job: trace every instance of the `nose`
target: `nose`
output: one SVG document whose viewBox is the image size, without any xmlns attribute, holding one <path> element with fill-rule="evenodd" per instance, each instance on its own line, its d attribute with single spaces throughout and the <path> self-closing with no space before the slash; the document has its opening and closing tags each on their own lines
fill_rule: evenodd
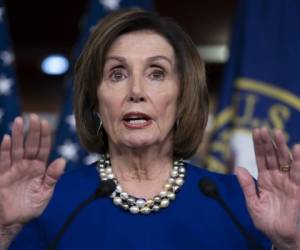
<svg viewBox="0 0 300 250">
<path fill-rule="evenodd" d="M 128 100 L 131 102 L 142 102 L 146 101 L 146 97 L 142 77 L 132 77 L 132 79 L 129 85 L 129 86 Z"/>
<path fill-rule="evenodd" d="M 140 97 L 134 96 L 130 96 L 129 101 L 132 102 L 137 102 L 135 103 L 140 102 L 144 102 L 145 100 L 145 98 L 141 96 Z"/>
</svg>

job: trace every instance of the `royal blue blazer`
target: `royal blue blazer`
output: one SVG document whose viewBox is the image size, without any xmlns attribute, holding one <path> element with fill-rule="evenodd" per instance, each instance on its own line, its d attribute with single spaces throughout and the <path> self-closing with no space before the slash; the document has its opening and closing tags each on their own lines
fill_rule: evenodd
<svg viewBox="0 0 300 250">
<path fill-rule="evenodd" d="M 244 197 L 240 186 L 235 175 L 225 175 L 213 173 L 186 163 L 186 173 L 185 182 L 180 190 L 176 195 L 176 199 L 170 202 L 169 208 L 162 208 L 159 212 L 146 215 L 135 215 L 125 211 L 113 204 L 112 199 L 108 197 L 96 200 L 82 210 L 65 233 L 58 246 L 57 250 L 163 250 L 252 250 L 248 241 L 244 238 L 223 209 L 216 201 L 203 195 L 199 190 L 197 182 L 204 177 L 210 177 L 217 185 L 221 195 L 241 223 L 256 240 L 261 245 L 262 249 L 271 250 L 270 241 L 259 231 L 254 227 L 246 207 Z M 95 191 L 100 182 L 98 173 L 95 164 L 66 173 L 62 176 L 55 189 L 54 195 L 46 209 L 40 217 L 28 223 L 18 235 L 10 246 L 9 250 L 45 250 L 72 210 Z"/>
</svg>

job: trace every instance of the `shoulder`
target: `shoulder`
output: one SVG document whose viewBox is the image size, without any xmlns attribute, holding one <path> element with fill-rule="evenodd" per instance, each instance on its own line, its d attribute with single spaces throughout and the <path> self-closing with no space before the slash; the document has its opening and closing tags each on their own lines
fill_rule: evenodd
<svg viewBox="0 0 300 250">
<path fill-rule="evenodd" d="M 188 171 L 189 171 L 194 175 L 198 177 L 209 177 L 214 179 L 219 180 L 225 181 L 229 179 L 236 179 L 236 177 L 232 174 L 223 174 L 215 172 L 210 171 L 200 166 L 193 165 L 193 164 L 187 161 L 185 161 L 185 165 Z"/>
<path fill-rule="evenodd" d="M 98 186 L 100 182 L 100 180 L 96 167 L 96 162 L 92 164 L 87 166 L 82 166 L 75 170 L 70 171 L 62 175 L 62 176 L 58 182 L 55 189 L 55 193 L 60 192 L 64 192 L 70 189 L 75 190 L 79 189 L 82 190 L 86 189 L 87 190 L 94 188 Z"/>
<path fill-rule="evenodd" d="M 33 220 L 25 226 L 13 243 L 10 249 L 24 249 L 24 245 L 29 241 L 32 243 L 25 249 L 45 249 L 49 242 L 54 237 L 65 221 L 75 208 L 94 193 L 100 182 L 100 178 L 96 169 L 96 163 L 87 166 L 83 166 L 68 172 L 63 175 L 58 182 L 55 188 L 54 193 L 47 207 L 40 217 Z"/>
<path fill-rule="evenodd" d="M 201 180 L 207 179 L 213 182 L 218 188 L 222 193 L 227 194 L 239 192 L 239 194 L 241 190 L 237 177 L 233 174 L 222 174 L 214 172 L 212 172 L 202 167 L 196 166 L 188 162 L 186 162 L 187 175 L 189 179 L 193 181 L 193 182 L 197 182 L 197 186 Z"/>
<path fill-rule="evenodd" d="M 190 224 L 191 224 L 198 219 L 198 224 L 206 226 L 197 230 L 199 233 L 201 229 L 206 233 L 210 231 L 212 235 L 219 235 L 219 240 L 225 239 L 227 237 L 235 237 L 236 241 L 243 241 L 245 240 L 241 235 L 226 212 L 227 211 L 222 204 L 225 204 L 230 209 L 237 219 L 249 233 L 255 237 L 260 243 L 269 247 L 269 242 L 262 233 L 256 229 L 248 212 L 244 195 L 241 187 L 236 176 L 233 174 L 222 174 L 211 172 L 204 168 L 198 167 L 186 162 L 186 182 L 184 185 L 182 190 L 184 195 L 181 197 L 185 204 L 193 204 L 192 206 L 188 206 L 189 211 L 188 215 L 184 212 L 185 219 L 190 215 Z M 214 199 L 205 195 L 201 190 L 199 186 L 199 182 L 204 179 L 208 179 L 213 182 L 218 190 L 221 199 Z M 223 233 L 226 232 L 226 237 L 222 238 Z M 185 211 L 185 207 L 181 209 Z M 223 199 L 223 202 L 218 202 Z"/>
<path fill-rule="evenodd" d="M 53 196 L 50 201 L 46 209 L 43 214 L 40 218 L 47 217 L 51 215 L 56 215 L 53 217 L 60 215 L 65 216 L 69 213 L 84 200 L 91 196 L 95 192 L 97 188 L 100 184 L 100 179 L 96 167 L 96 163 L 93 163 L 92 165 L 79 167 L 78 169 L 65 173 L 60 179 L 55 187 Z"/>
<path fill-rule="evenodd" d="M 78 179 L 78 178 L 83 180 L 92 179 L 90 178 L 94 179 L 96 177 L 97 180 L 98 174 L 96 167 L 97 162 L 95 162 L 91 164 L 86 166 L 81 166 L 74 170 L 69 171 L 63 174 L 60 181 L 67 181 L 73 179 Z"/>
<path fill-rule="evenodd" d="M 237 178 L 234 174 L 223 174 L 211 172 L 206 169 L 195 166 L 189 163 L 186 163 L 186 172 L 187 170 L 186 179 L 186 187 L 192 194 L 192 192 L 198 196 L 199 206 L 205 204 L 209 206 L 212 204 L 219 206 L 214 199 L 206 196 L 200 187 L 200 182 L 204 180 L 208 180 L 213 183 L 217 190 L 221 198 L 233 209 L 235 213 L 240 215 L 245 218 L 248 217 L 248 212 L 246 206 L 245 197 Z"/>
</svg>

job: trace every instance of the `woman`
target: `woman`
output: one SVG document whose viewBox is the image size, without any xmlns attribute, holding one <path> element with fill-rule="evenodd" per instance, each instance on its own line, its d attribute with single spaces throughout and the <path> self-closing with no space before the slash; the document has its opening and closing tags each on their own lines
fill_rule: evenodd
<svg viewBox="0 0 300 250">
<path fill-rule="evenodd" d="M 263 249 L 271 249 L 270 243 L 260 230 L 272 241 L 276 249 L 300 249 L 300 235 L 298 227 L 300 204 L 300 146 L 294 146 L 291 159 L 282 131 L 275 131 L 274 142 L 266 129 L 255 129 L 253 135 L 259 175 L 257 187 L 245 169 L 238 169 L 237 174 L 246 199 L 247 209 L 239 183 L 233 175 L 219 175 L 202 170 L 182 161 L 193 154 L 201 141 L 208 115 L 208 100 L 203 63 L 193 43 L 181 29 L 171 21 L 140 10 L 133 9 L 117 12 L 108 16 L 96 26 L 79 59 L 76 68 L 74 104 L 77 128 L 82 143 L 88 150 L 103 154 L 104 159 L 95 164 L 63 175 L 53 191 L 55 185 L 63 172 L 65 164 L 64 159 L 58 159 L 45 168 L 50 146 L 50 131 L 47 123 L 32 115 L 28 135 L 23 146 L 23 120 L 16 117 L 11 136 L 6 135 L 1 143 L 0 168 L 0 226 L 2 249 L 39 249 L 46 249 L 72 210 L 95 190 L 100 180 L 114 179 L 118 187 L 112 196 L 94 201 L 79 214 L 64 234 L 56 249 L 253 249 L 251 243 L 241 234 L 218 203 L 202 194 L 198 189 L 198 181 L 209 176 L 217 185 L 221 194 L 248 232 Z"/>
</svg>

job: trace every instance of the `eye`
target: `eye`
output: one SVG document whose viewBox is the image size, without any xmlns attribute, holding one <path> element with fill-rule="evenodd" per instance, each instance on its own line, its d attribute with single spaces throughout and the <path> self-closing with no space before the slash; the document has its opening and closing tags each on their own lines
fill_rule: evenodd
<svg viewBox="0 0 300 250">
<path fill-rule="evenodd" d="M 153 69 L 150 74 L 149 76 L 151 80 L 158 81 L 163 81 L 165 78 L 165 72 L 161 69 Z"/>
<path fill-rule="evenodd" d="M 118 69 L 113 69 L 110 75 L 110 80 L 114 82 L 116 82 L 124 80 L 126 77 L 124 70 L 120 68 L 116 68 Z"/>
</svg>

